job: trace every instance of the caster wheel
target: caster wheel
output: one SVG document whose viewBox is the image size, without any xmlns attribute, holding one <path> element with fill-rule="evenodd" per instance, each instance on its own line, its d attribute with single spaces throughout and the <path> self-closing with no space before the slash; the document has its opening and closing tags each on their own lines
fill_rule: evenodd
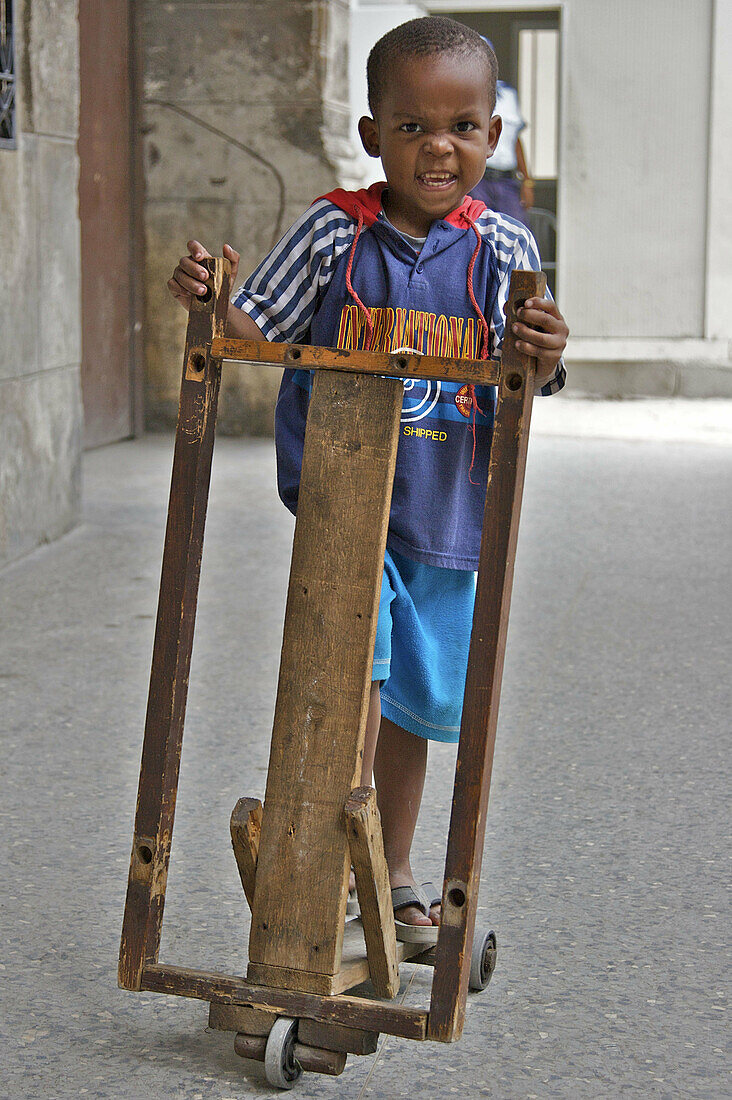
<svg viewBox="0 0 732 1100">
<path fill-rule="evenodd" d="M 496 934 L 492 931 L 481 933 L 476 930 L 473 942 L 469 980 L 469 990 L 474 991 L 479 991 L 485 988 L 489 982 L 496 965 L 497 947 Z"/>
<path fill-rule="evenodd" d="M 284 1089 L 292 1089 L 302 1073 L 302 1068 L 294 1056 L 294 1046 L 297 1035 L 297 1020 L 287 1017 L 278 1017 L 270 1032 L 265 1049 L 265 1071 L 268 1082 L 272 1085 Z"/>
</svg>

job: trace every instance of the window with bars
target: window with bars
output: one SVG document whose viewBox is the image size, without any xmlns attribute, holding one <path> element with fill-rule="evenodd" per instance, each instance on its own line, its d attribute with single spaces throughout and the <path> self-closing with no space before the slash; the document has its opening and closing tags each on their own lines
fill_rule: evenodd
<svg viewBox="0 0 732 1100">
<path fill-rule="evenodd" d="M 13 38 L 13 0 L 0 0 L 0 148 L 14 148 L 16 144 L 15 117 L 15 80 Z"/>
</svg>

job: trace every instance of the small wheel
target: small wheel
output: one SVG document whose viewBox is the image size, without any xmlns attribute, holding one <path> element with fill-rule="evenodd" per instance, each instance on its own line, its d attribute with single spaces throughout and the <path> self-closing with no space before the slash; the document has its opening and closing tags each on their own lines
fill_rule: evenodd
<svg viewBox="0 0 732 1100">
<path fill-rule="evenodd" d="M 469 987 L 471 991 L 479 991 L 485 988 L 489 982 L 496 965 L 497 947 L 496 933 L 491 930 L 482 934 L 476 931 L 473 942 L 469 980 Z"/>
<path fill-rule="evenodd" d="M 283 1016 L 276 1020 L 269 1034 L 265 1050 L 265 1071 L 268 1082 L 272 1085 L 284 1089 L 292 1089 L 302 1073 L 302 1068 L 294 1056 L 294 1046 L 297 1035 L 297 1020 Z"/>
</svg>

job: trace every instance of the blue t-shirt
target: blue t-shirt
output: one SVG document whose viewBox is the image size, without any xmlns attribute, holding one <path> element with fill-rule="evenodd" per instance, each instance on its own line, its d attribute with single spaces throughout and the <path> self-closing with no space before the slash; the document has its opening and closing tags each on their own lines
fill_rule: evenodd
<svg viewBox="0 0 732 1100">
<path fill-rule="evenodd" d="M 499 358 L 504 329 L 504 307 L 512 269 L 540 270 L 540 262 L 533 238 L 523 225 L 469 198 L 446 218 L 434 222 L 419 253 L 386 219 L 381 208 L 382 184 L 357 193 L 338 191 L 313 203 L 231 299 L 256 322 L 267 339 L 352 349 L 365 347 L 367 339 L 366 310 L 372 325 L 371 351 L 394 351 L 400 349 L 459 358 L 480 358 L 485 335 L 491 357 Z M 477 569 L 495 402 L 495 387 L 475 386 L 476 411 L 469 387 L 458 382 L 406 380 L 387 546 L 416 561 L 454 569 Z M 285 370 L 275 414 L 278 486 L 283 503 L 295 512 L 311 377 L 306 370 Z M 565 374 L 562 363 L 541 393 L 552 394 L 564 386 Z M 472 292 L 487 323 L 483 324 L 470 298 L 468 272 L 473 254 Z M 354 295 L 347 287 L 348 258 Z"/>
</svg>

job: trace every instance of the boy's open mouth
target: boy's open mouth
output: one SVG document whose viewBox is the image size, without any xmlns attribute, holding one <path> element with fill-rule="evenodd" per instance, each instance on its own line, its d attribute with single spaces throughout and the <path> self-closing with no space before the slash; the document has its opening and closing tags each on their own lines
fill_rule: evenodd
<svg viewBox="0 0 732 1100">
<path fill-rule="evenodd" d="M 442 171 L 438 172 L 433 171 L 422 173 L 417 175 L 418 182 L 423 186 L 433 190 L 438 190 L 446 188 L 456 181 L 457 176 L 452 173 Z"/>
</svg>

